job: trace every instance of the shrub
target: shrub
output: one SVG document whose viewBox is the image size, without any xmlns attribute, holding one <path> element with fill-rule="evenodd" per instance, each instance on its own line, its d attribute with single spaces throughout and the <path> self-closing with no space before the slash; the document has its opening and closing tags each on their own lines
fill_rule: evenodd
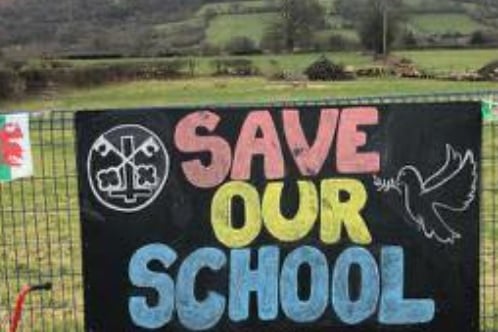
<svg viewBox="0 0 498 332">
<path fill-rule="evenodd" d="M 444 39 L 456 39 L 461 38 L 467 36 L 461 32 L 455 31 L 453 32 L 448 32 L 441 34 L 441 37 Z"/>
<path fill-rule="evenodd" d="M 469 42 L 472 45 L 481 45 L 494 44 L 498 43 L 498 36 L 497 34 L 490 31 L 476 30 L 472 35 Z"/>
<path fill-rule="evenodd" d="M 19 96 L 26 92 L 34 92 L 45 89 L 53 85 L 59 85 L 71 87 L 82 87 L 100 85 L 108 82 L 147 79 L 167 79 L 180 77 L 186 75 L 194 75 L 197 69 L 197 62 L 193 59 L 184 58 L 158 61 L 126 62 L 77 67 L 69 66 L 62 62 L 48 61 L 31 65 L 25 65 L 21 68 L 6 66 L 0 67 L 0 99 L 4 99 Z M 234 73 L 254 70 L 246 68 L 246 62 L 232 64 Z"/>
<path fill-rule="evenodd" d="M 269 67 L 265 70 L 264 74 L 267 79 L 276 81 L 277 80 L 285 80 L 287 75 L 285 71 L 281 68 L 280 63 L 276 60 L 273 59 L 269 61 Z"/>
<path fill-rule="evenodd" d="M 247 55 L 260 53 L 260 51 L 253 40 L 247 37 L 234 37 L 226 43 L 225 49 L 228 54 L 235 55 Z"/>
<path fill-rule="evenodd" d="M 26 83 L 26 87 L 28 91 L 39 90 L 47 87 L 51 84 L 58 84 L 76 87 L 82 87 L 103 84 L 107 82 L 143 79 L 166 79 L 179 77 L 195 71 L 195 63 L 192 63 L 185 59 L 173 59 L 175 60 L 160 61 L 154 62 L 150 61 L 144 62 L 127 62 L 81 67 L 65 67 L 61 66 L 52 68 L 44 66 L 34 67 L 27 67 L 20 71 L 20 75 Z"/>
<path fill-rule="evenodd" d="M 260 42 L 260 47 L 262 50 L 277 54 L 281 53 L 285 48 L 285 43 L 280 31 L 276 26 L 270 25 L 265 29 L 264 33 Z"/>
<path fill-rule="evenodd" d="M 204 56 L 217 56 L 221 54 L 221 50 L 219 46 L 206 42 L 205 42 L 200 45 L 200 54 Z"/>
<path fill-rule="evenodd" d="M 18 96 L 24 92 L 24 83 L 17 74 L 16 72 L 10 69 L 0 69 L 0 99 L 5 99 L 14 97 Z"/>
<path fill-rule="evenodd" d="M 356 70 L 356 74 L 361 77 L 383 77 L 389 75 L 390 73 L 389 69 L 387 67 L 379 65 L 374 65 L 370 66 L 367 66 L 360 68 Z"/>
<path fill-rule="evenodd" d="M 352 77 L 347 73 L 342 65 L 335 64 L 325 56 L 321 56 L 320 58 L 313 63 L 306 69 L 304 73 L 308 78 L 310 80 L 315 81 L 322 80 L 320 81 L 338 80 L 342 80 L 351 79 Z"/>
<path fill-rule="evenodd" d="M 485 79 L 488 80 L 498 81 L 498 60 L 496 60 L 489 63 L 480 69 L 479 68 L 478 74 Z"/>
<path fill-rule="evenodd" d="M 27 92 L 43 89 L 47 87 L 53 79 L 52 76 L 54 70 L 49 68 L 35 67 L 26 67 L 19 71 L 19 75 L 25 83 Z"/>
<path fill-rule="evenodd" d="M 214 69 L 214 75 L 222 75 L 245 76 L 249 76 L 258 74 L 258 70 L 250 59 L 238 58 L 240 59 L 218 59 L 214 60 L 211 64 Z"/>
<path fill-rule="evenodd" d="M 416 37 L 414 32 L 410 30 L 408 30 L 404 32 L 401 42 L 402 42 L 403 46 L 410 48 L 416 47 L 418 45 L 418 41 Z"/>
<path fill-rule="evenodd" d="M 471 37 L 470 44 L 475 45 L 481 45 L 486 43 L 484 32 L 479 30 L 474 32 Z"/>
<path fill-rule="evenodd" d="M 359 43 L 351 39 L 339 34 L 332 34 L 328 39 L 328 50 L 333 51 L 337 51 L 356 50 L 360 48 L 360 47 Z"/>
</svg>

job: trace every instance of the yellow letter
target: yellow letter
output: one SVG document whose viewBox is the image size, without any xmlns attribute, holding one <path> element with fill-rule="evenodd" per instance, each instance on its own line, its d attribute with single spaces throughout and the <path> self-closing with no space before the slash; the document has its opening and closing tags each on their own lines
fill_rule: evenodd
<svg viewBox="0 0 498 332">
<path fill-rule="evenodd" d="M 282 192 L 284 186 L 282 182 L 269 183 L 264 194 L 262 206 L 264 222 L 267 229 L 273 236 L 279 240 L 286 242 L 298 241 L 308 235 L 317 219 L 319 209 L 318 194 L 314 184 L 306 181 L 298 181 L 299 191 L 299 209 L 293 219 L 288 219 L 282 216 L 280 208 Z"/>
<path fill-rule="evenodd" d="M 262 227 L 259 197 L 257 190 L 249 184 L 242 182 L 229 182 L 218 189 L 213 198 L 211 212 L 211 220 L 214 232 L 219 241 L 228 247 L 233 248 L 239 248 L 249 245 L 257 237 L 260 232 Z M 245 217 L 244 226 L 239 229 L 233 228 L 232 217 L 232 202 L 235 197 L 239 197 L 244 201 L 245 213 Z"/>
<path fill-rule="evenodd" d="M 365 245 L 372 243 L 372 238 L 368 228 L 363 218 L 360 213 L 366 204 L 367 198 L 367 194 L 363 184 L 359 181 L 351 179 L 324 180 L 321 185 L 321 197 L 322 203 L 320 239 L 327 244 L 331 244 L 339 242 L 343 223 L 349 236 L 354 243 Z M 341 200 L 340 193 L 343 192 L 349 194 L 348 200 Z"/>
</svg>

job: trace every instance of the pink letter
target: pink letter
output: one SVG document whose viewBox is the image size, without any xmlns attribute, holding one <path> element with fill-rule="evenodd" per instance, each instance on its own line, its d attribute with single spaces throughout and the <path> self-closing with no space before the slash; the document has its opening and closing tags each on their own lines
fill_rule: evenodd
<svg viewBox="0 0 498 332">
<path fill-rule="evenodd" d="M 308 176 L 317 175 L 321 170 L 329 152 L 335 135 L 339 111 L 336 109 L 323 109 L 320 115 L 319 124 L 314 142 L 311 148 L 306 138 L 301 123 L 298 110 L 283 110 L 284 130 L 287 142 L 296 163 L 302 175 Z"/>
<path fill-rule="evenodd" d="M 367 138 L 366 134 L 358 129 L 358 126 L 373 125 L 378 124 L 378 109 L 369 107 L 357 108 L 344 109 L 341 114 L 338 137 L 337 144 L 337 168 L 338 172 L 348 174 L 371 173 L 377 173 L 380 169 L 380 157 L 378 152 L 367 152 L 359 153 L 358 148 L 363 146 L 367 143 Z"/>
<path fill-rule="evenodd" d="M 215 130 L 221 118 L 217 114 L 207 111 L 200 111 L 189 115 L 184 118 L 177 124 L 175 132 L 175 144 L 180 151 L 187 153 L 209 152 L 211 156 L 211 163 L 205 166 L 200 159 L 183 162 L 182 167 L 186 177 L 193 185 L 202 188 L 209 188 L 214 187 L 220 184 L 225 180 L 229 173 L 231 164 L 231 150 L 230 146 L 223 138 L 214 136 L 201 136 L 196 133 L 198 128 L 204 128 L 211 133 Z"/>
<path fill-rule="evenodd" d="M 232 179 L 237 180 L 245 180 L 249 179 L 251 175 L 252 161 L 255 155 L 262 155 L 264 158 L 264 166 L 265 174 L 267 179 L 276 179 L 283 178 L 284 174 L 284 162 L 278 135 L 271 116 L 268 111 L 254 111 L 248 115 L 242 127 L 235 151 L 232 172 Z"/>
</svg>

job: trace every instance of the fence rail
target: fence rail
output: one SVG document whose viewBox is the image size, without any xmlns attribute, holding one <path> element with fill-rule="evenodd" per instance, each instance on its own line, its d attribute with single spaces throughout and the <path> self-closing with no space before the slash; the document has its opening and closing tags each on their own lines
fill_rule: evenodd
<svg viewBox="0 0 498 332">
<path fill-rule="evenodd" d="M 0 185 L 0 321 L 12 308 L 15 295 L 24 284 L 53 283 L 53 290 L 48 293 L 38 293 L 28 299 L 22 326 L 22 331 L 83 331 L 83 284 L 82 280 L 78 197 L 75 157 L 74 112 L 58 111 L 37 112 L 31 115 L 31 137 L 36 175 L 31 178 Z M 480 282 L 481 306 L 481 331 L 498 332 L 498 122 L 489 121 L 483 124 L 483 135 L 481 229 L 481 278 Z M 498 91 L 486 91 L 477 93 L 375 97 L 331 100 L 305 103 L 277 103 L 272 105 L 318 105 L 327 103 L 340 105 L 459 101 L 480 100 L 492 97 L 498 98 Z"/>
</svg>

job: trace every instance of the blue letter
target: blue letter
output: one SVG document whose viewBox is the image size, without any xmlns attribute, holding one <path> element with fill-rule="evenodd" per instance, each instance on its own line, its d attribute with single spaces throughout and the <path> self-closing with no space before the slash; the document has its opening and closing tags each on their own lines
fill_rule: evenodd
<svg viewBox="0 0 498 332">
<path fill-rule="evenodd" d="M 226 302 L 224 297 L 215 292 L 209 291 L 206 299 L 202 302 L 197 301 L 195 297 L 195 284 L 196 278 L 200 270 L 206 267 L 212 270 L 220 270 L 226 263 L 226 255 L 220 250 L 212 248 L 204 248 L 196 251 L 187 257 L 182 264 L 178 273 L 177 280 L 177 309 L 180 322 L 189 329 L 198 331 L 202 330 L 206 330 L 216 325 L 223 314 Z"/>
<path fill-rule="evenodd" d="M 148 306 L 146 297 L 131 297 L 129 301 L 129 310 L 133 323 L 140 327 L 150 329 L 159 329 L 171 320 L 174 308 L 174 282 L 167 274 L 155 272 L 148 269 L 148 264 L 153 261 L 158 261 L 167 269 L 172 265 L 177 258 L 176 253 L 170 247 L 160 244 L 152 244 L 143 247 L 135 252 L 130 261 L 129 268 L 129 278 L 133 285 L 142 288 L 153 288 L 158 294 L 158 302 L 154 307 Z"/>
<path fill-rule="evenodd" d="M 378 301 L 379 295 L 380 279 L 376 261 L 366 249 L 357 247 L 345 250 L 338 258 L 336 264 L 333 275 L 332 288 L 332 300 L 333 306 L 339 318 L 345 323 L 350 325 L 359 324 L 374 314 Z M 352 302 L 350 292 L 350 272 L 352 264 L 357 264 L 361 272 L 361 281 L 359 286 L 360 292 L 359 299 Z"/>
<path fill-rule="evenodd" d="M 278 315 L 278 293 L 279 255 L 280 253 L 278 247 L 269 246 L 260 248 L 258 254 L 258 269 L 254 271 L 250 271 L 250 258 L 251 254 L 250 249 L 232 250 L 231 255 L 231 265 L 229 279 L 229 290 L 230 294 L 229 313 L 230 320 L 237 322 L 245 320 L 249 317 L 249 300 L 251 291 L 255 291 L 257 295 L 258 311 L 258 315 L 261 320 L 274 320 Z"/>
<path fill-rule="evenodd" d="M 299 323 L 314 322 L 323 315 L 328 303 L 329 272 L 327 260 L 323 253 L 313 247 L 305 246 L 295 250 L 289 254 L 283 264 L 280 282 L 280 290 L 282 305 L 282 309 L 289 319 Z M 299 285 L 298 275 L 299 267 L 303 264 L 307 264 L 311 270 L 311 277 L 309 281 L 311 289 L 309 299 L 302 302 L 298 295 Z"/>
<path fill-rule="evenodd" d="M 382 257 L 381 261 L 382 273 L 382 294 L 380 303 L 379 318 L 380 323 L 392 325 L 400 325 L 428 323 L 433 320 L 435 313 L 435 304 L 433 300 L 405 300 L 403 295 L 404 291 L 404 252 L 402 247 L 387 247 L 382 249 Z"/>
</svg>

